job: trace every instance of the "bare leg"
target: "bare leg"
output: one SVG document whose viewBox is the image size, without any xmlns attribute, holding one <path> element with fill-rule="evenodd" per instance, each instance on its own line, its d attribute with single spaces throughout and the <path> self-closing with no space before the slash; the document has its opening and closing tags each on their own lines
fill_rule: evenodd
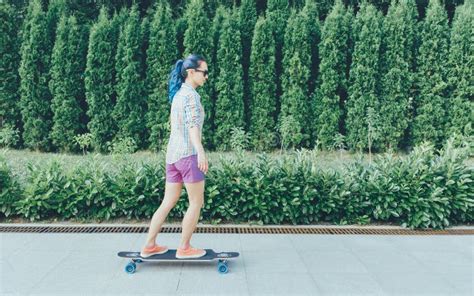
<svg viewBox="0 0 474 296">
<path fill-rule="evenodd" d="M 204 199 L 204 187 L 205 181 L 194 183 L 185 183 L 186 190 L 188 194 L 189 202 L 189 207 L 183 219 L 182 224 L 182 236 L 180 244 L 180 249 L 186 249 L 190 247 L 190 243 L 191 237 L 195 229 L 199 219 L 200 215 L 200 211 L 203 205 Z"/>
<path fill-rule="evenodd" d="M 165 195 L 163 200 L 159 208 L 155 212 L 150 223 L 150 225 L 146 243 L 146 247 L 154 247 L 156 238 L 161 229 L 162 225 L 166 219 L 169 213 L 179 199 L 182 189 L 182 183 L 172 183 L 166 182 L 165 189 Z"/>
</svg>

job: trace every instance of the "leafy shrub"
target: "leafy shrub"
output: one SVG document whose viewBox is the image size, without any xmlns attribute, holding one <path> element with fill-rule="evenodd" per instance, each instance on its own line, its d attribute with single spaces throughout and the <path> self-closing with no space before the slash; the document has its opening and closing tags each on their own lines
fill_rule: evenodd
<svg viewBox="0 0 474 296">
<path fill-rule="evenodd" d="M 241 151 L 235 154 L 221 154 L 218 159 L 213 159 L 206 180 L 205 202 L 202 212 L 202 219 L 213 223 L 308 224 L 325 222 L 339 224 L 365 224 L 373 222 L 391 223 L 413 228 L 444 228 L 455 224 L 472 223 L 474 219 L 474 169 L 465 162 L 471 150 L 472 142 L 450 139 L 442 150 L 436 150 L 429 142 L 419 146 L 409 155 L 399 156 L 388 153 L 376 157 L 371 163 L 359 157 L 339 168 L 322 167 L 317 150 L 298 150 L 276 157 L 264 153 L 255 155 Z M 133 157 L 115 158 L 111 164 L 94 156 L 67 170 L 56 161 L 41 165 L 28 164 L 28 177 L 21 188 L 5 164 L 0 161 L 0 180 L 2 187 L 0 203 L 4 214 L 18 215 L 31 220 L 54 218 L 98 219 L 103 220 L 122 217 L 132 219 L 150 218 L 162 201 L 165 187 L 165 172 L 163 154 L 140 162 L 133 161 Z M 188 205 L 187 194 L 183 189 L 181 198 L 170 214 L 171 219 L 183 218 Z"/>
</svg>

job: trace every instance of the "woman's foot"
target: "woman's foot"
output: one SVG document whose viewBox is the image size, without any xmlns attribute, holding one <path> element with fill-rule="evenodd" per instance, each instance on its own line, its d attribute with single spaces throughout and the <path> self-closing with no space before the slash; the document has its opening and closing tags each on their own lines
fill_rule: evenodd
<svg viewBox="0 0 474 296">
<path fill-rule="evenodd" d="M 141 257 L 145 258 L 149 257 L 153 255 L 162 254 L 166 253 L 168 250 L 169 249 L 165 246 L 154 245 L 153 247 L 147 247 L 143 248 L 140 254 Z"/>
<path fill-rule="evenodd" d="M 198 258 L 202 257 L 206 255 L 206 251 L 202 249 L 193 248 L 191 246 L 186 249 L 178 248 L 176 254 L 176 258 L 181 259 L 185 259 Z"/>
</svg>

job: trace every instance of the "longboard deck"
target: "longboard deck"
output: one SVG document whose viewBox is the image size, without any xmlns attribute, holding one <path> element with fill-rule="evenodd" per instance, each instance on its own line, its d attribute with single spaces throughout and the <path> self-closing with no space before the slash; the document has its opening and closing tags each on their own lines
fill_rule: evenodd
<svg viewBox="0 0 474 296">
<path fill-rule="evenodd" d="M 235 258 L 241 255 L 237 252 L 221 252 L 217 253 L 211 249 L 206 249 L 206 255 L 202 257 L 198 258 L 180 259 L 176 258 L 176 249 L 169 249 L 166 253 L 162 254 L 153 255 L 149 257 L 141 257 L 139 252 L 123 251 L 118 253 L 118 256 L 131 259 L 139 259 L 143 261 L 211 261 L 217 259 L 223 260 Z"/>
</svg>

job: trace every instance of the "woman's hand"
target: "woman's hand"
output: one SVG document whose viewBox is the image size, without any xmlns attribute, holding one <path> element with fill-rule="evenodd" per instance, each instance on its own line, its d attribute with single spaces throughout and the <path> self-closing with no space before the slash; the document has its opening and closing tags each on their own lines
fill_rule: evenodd
<svg viewBox="0 0 474 296">
<path fill-rule="evenodd" d="M 204 174 L 207 174 L 208 170 L 208 161 L 206 155 L 204 151 L 201 151 L 197 153 L 198 167 Z"/>
</svg>

